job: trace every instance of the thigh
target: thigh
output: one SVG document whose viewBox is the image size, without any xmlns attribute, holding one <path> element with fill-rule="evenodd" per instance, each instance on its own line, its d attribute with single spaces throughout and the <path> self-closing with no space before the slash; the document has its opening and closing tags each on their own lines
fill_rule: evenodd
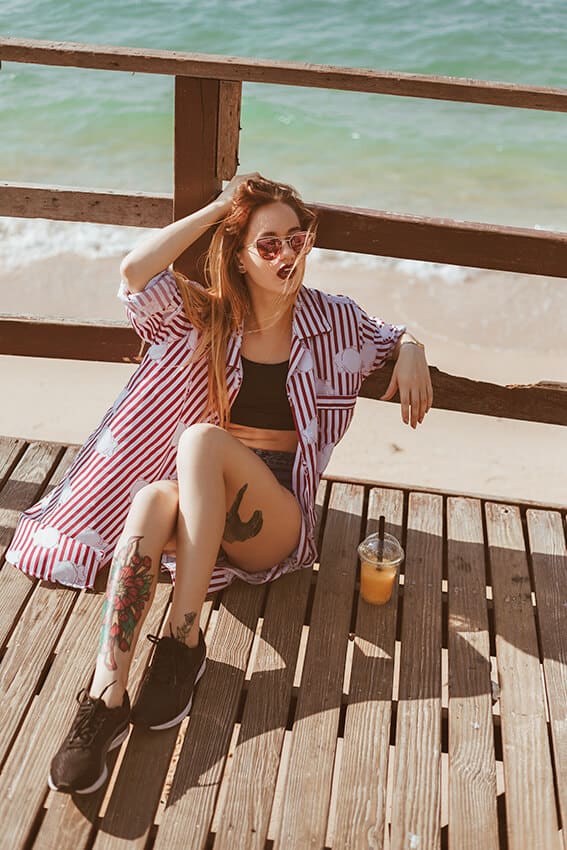
<svg viewBox="0 0 567 850">
<path fill-rule="evenodd" d="M 298 545 L 301 526 L 301 512 L 294 494 L 281 485 L 264 461 L 235 437 L 223 429 L 214 426 L 200 427 L 195 436 L 199 442 L 199 451 L 206 452 L 205 456 L 222 464 L 227 520 L 221 545 L 229 560 L 236 566 L 250 572 L 263 571 L 287 557 Z M 183 451 L 182 441 L 178 450 Z"/>
<path fill-rule="evenodd" d="M 234 438 L 238 446 L 225 473 L 227 504 L 227 523 L 221 546 L 232 563 L 244 570 L 254 572 L 267 569 L 287 557 L 298 545 L 301 526 L 301 512 L 294 494 L 280 483 L 264 461 L 248 448 Z M 238 533 L 242 523 L 245 533 L 239 536 L 245 538 L 247 527 L 254 533 L 246 539 L 233 539 Z"/>
</svg>

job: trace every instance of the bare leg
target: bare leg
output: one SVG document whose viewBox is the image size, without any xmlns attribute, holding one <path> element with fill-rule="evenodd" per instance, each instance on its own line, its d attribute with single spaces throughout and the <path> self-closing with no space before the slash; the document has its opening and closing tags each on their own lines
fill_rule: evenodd
<svg viewBox="0 0 567 850">
<path fill-rule="evenodd" d="M 179 507 L 176 537 L 176 576 L 172 606 L 164 632 L 191 646 L 198 644 L 200 614 L 221 543 L 233 562 L 251 572 L 267 569 L 288 555 L 297 546 L 301 520 L 300 510 L 294 496 L 280 485 L 264 463 L 234 437 L 218 427 L 202 424 L 187 428 L 179 443 L 177 460 Z"/>
<path fill-rule="evenodd" d="M 103 610 L 102 625 L 95 672 L 90 691 L 91 696 L 98 697 L 106 686 L 114 682 L 104 694 L 103 699 L 108 707 L 121 706 L 127 684 L 130 666 L 140 631 L 154 597 L 159 573 L 160 556 L 166 543 L 175 529 L 178 509 L 177 482 L 158 481 L 143 488 L 135 495 L 122 533 L 116 546 L 110 571 Z"/>
</svg>

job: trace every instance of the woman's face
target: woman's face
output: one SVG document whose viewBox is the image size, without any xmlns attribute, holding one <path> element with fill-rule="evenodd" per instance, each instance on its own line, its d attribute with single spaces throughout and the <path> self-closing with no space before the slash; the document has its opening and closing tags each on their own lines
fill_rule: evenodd
<svg viewBox="0 0 567 850">
<path fill-rule="evenodd" d="M 277 201 L 256 209 L 251 215 L 243 239 L 243 247 L 237 252 L 238 263 L 243 267 L 248 285 L 279 295 L 285 294 L 296 275 L 302 273 L 305 256 L 309 249 L 306 245 L 297 264 L 293 269 L 297 256 L 288 241 L 283 241 L 280 254 L 275 258 L 266 260 L 259 255 L 256 245 L 258 239 L 266 237 L 278 237 L 283 240 L 297 232 L 304 230 L 295 211 L 285 203 Z"/>
</svg>

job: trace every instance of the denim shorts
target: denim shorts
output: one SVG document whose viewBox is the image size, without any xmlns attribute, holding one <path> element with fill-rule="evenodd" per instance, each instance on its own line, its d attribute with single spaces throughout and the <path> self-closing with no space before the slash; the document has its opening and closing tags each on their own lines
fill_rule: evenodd
<svg viewBox="0 0 567 850">
<path fill-rule="evenodd" d="M 292 473 L 295 456 L 295 452 L 291 452 L 275 450 L 268 450 L 252 448 L 252 451 L 262 459 L 271 470 L 280 484 L 284 486 L 288 490 L 292 491 Z"/>
</svg>

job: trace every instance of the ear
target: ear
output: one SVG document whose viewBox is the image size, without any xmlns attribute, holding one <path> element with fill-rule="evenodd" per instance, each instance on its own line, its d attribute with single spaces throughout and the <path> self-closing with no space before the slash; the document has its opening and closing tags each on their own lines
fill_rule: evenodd
<svg viewBox="0 0 567 850">
<path fill-rule="evenodd" d="M 242 274 L 244 274 L 246 270 L 243 263 L 239 253 L 237 252 L 235 255 L 235 260 L 237 268 L 238 271 Z"/>
</svg>

